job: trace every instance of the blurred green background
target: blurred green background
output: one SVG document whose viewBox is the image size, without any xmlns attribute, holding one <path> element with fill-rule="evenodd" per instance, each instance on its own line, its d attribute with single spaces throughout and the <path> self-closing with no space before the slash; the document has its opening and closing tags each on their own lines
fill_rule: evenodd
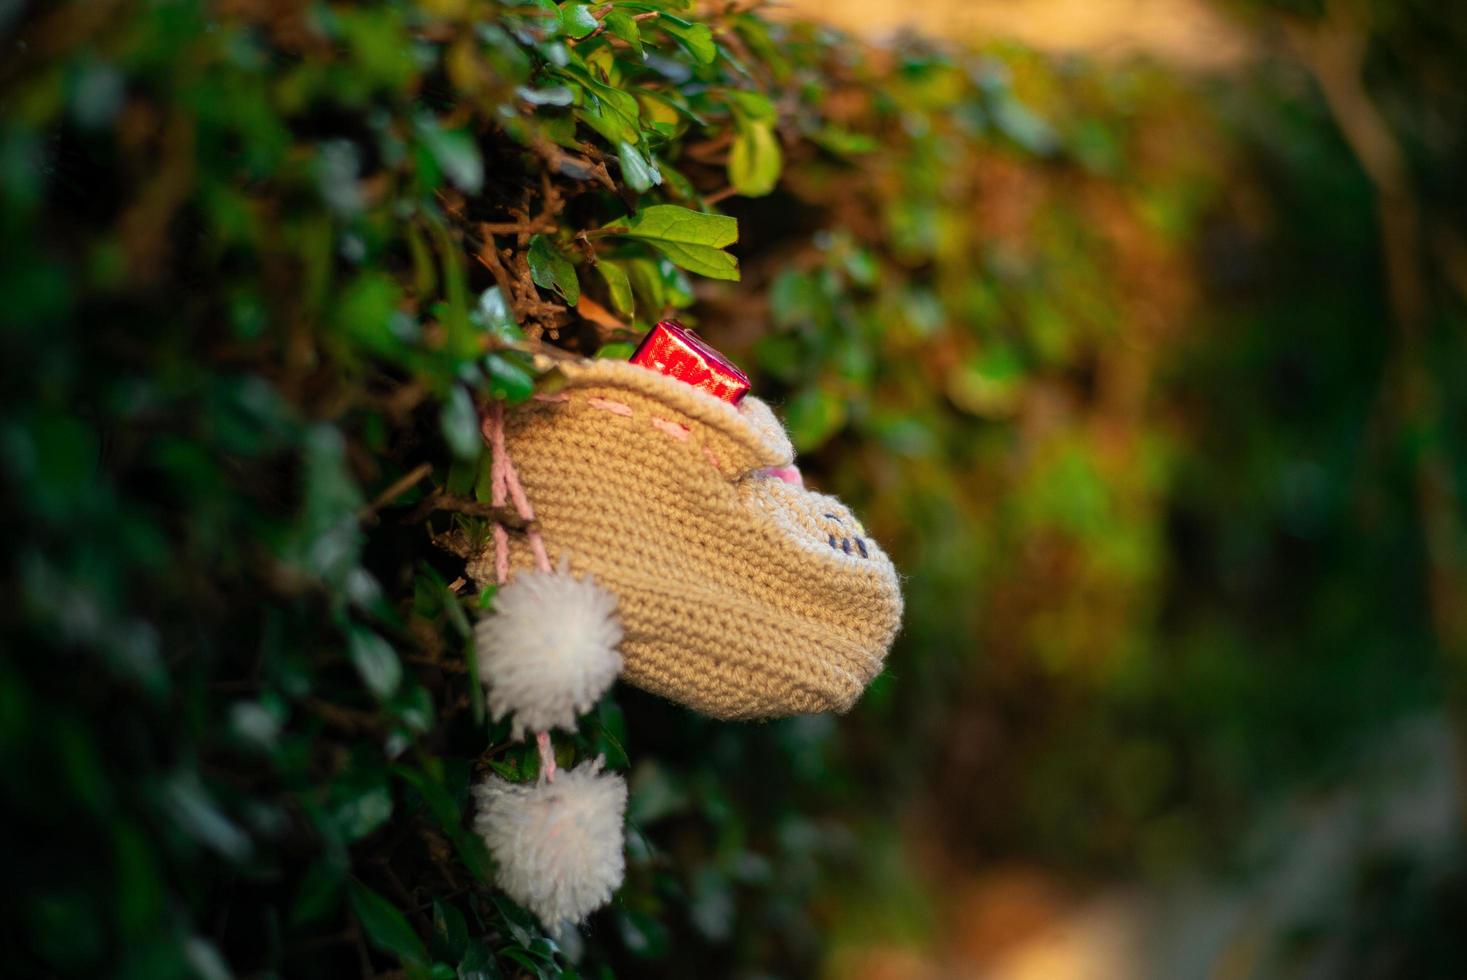
<svg viewBox="0 0 1467 980">
<path fill-rule="evenodd" d="M 4 536 L 0 732 L 6 975 L 228 976 L 1459 977 L 1467 968 L 1462 762 L 1467 639 L 1467 451 L 1467 16 L 1430 2 L 1230 3 L 1205 8 L 1229 32 L 1226 58 L 1048 48 L 963 22 L 878 38 L 740 4 L 438 0 L 353 6 L 273 0 L 0 4 L 0 500 Z M 558 352 L 622 358 L 649 324 L 674 313 L 744 365 L 789 426 L 807 480 L 850 501 L 904 573 L 908 619 L 886 668 L 851 715 L 725 725 L 619 686 L 559 748 L 563 764 L 600 753 L 631 782 L 627 881 L 611 906 L 573 935 L 550 936 L 492 886 L 491 860 L 467 827 L 470 782 L 488 773 L 533 779 L 535 755 L 487 720 L 466 652 L 478 602 L 445 542 L 484 534 L 477 412 L 491 399 L 523 400 Z M 736 245 L 672 249 L 617 222 L 651 203 L 736 217 Z"/>
</svg>

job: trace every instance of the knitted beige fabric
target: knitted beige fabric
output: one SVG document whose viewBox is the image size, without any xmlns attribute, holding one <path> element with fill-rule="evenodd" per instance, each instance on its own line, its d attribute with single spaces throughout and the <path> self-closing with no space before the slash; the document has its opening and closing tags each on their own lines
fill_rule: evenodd
<svg viewBox="0 0 1467 980">
<path fill-rule="evenodd" d="M 563 365 L 564 386 L 508 411 L 505 422 L 507 449 L 535 512 L 551 563 L 567 560 L 574 575 L 588 573 L 619 596 L 626 681 L 720 719 L 750 719 L 848 709 L 879 669 L 899 625 L 903 606 L 895 569 L 850 512 L 837 499 L 788 484 L 760 471 L 791 464 L 794 455 L 784 430 L 764 403 L 748 396 L 736 407 L 674 379 L 626 362 L 598 361 Z M 492 545 L 469 563 L 469 574 L 482 584 L 495 579 Z M 510 535 L 510 569 L 533 568 L 532 553 L 521 535 Z"/>
</svg>

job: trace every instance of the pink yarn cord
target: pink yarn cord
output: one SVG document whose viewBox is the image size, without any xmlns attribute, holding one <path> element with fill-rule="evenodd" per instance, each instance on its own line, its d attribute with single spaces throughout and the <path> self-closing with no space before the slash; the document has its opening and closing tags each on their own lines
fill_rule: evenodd
<svg viewBox="0 0 1467 980">
<path fill-rule="evenodd" d="M 551 743 L 549 731 L 541 731 L 536 734 L 536 739 L 540 762 L 540 771 L 546 781 L 553 782 L 556 775 L 557 769 L 553 747 Z"/>
<path fill-rule="evenodd" d="M 491 502 L 496 508 L 503 507 L 506 501 L 507 480 L 506 476 L 507 462 L 503 426 L 503 404 L 495 400 L 490 415 L 483 423 L 483 433 L 491 448 Z M 502 586 L 508 578 L 508 544 L 506 528 L 498 521 L 494 521 L 492 527 L 495 552 L 495 581 Z"/>
<path fill-rule="evenodd" d="M 517 515 L 528 524 L 527 535 L 538 569 L 547 572 L 552 569 L 539 530 L 533 526 L 534 514 L 506 448 L 504 431 L 503 404 L 496 400 L 492 404 L 489 416 L 482 424 L 482 432 L 491 449 L 491 504 L 497 508 L 503 507 L 507 496 L 513 500 Z M 502 586 L 508 580 L 508 534 L 502 523 L 496 520 L 492 525 L 496 582 Z M 542 778 L 549 782 L 554 782 L 557 768 L 549 731 L 540 731 L 536 736 Z"/>
</svg>

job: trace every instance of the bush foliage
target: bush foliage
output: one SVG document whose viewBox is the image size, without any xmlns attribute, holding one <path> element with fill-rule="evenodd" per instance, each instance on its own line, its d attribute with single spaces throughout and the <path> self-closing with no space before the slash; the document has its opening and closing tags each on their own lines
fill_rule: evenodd
<svg viewBox="0 0 1467 980">
<path fill-rule="evenodd" d="M 5 658 L 0 665 L 0 779 L 9 820 L 5 938 L 18 973 L 141 977 L 371 973 L 468 978 L 813 969 L 823 932 L 862 918 L 848 885 L 903 891 L 883 870 L 898 803 L 934 774 L 937 835 L 1098 868 L 1134 860 L 1159 868 L 1213 846 L 1256 788 L 1312 759 L 1349 727 L 1423 697 L 1417 557 L 1389 527 L 1363 544 L 1343 501 L 1308 497 L 1357 464 L 1349 449 L 1380 368 L 1312 314 L 1307 347 L 1334 367 L 1327 434 L 1279 427 L 1265 391 L 1228 426 L 1236 390 L 1298 351 L 1270 325 L 1328 294 L 1322 276 L 1290 302 L 1228 319 L 1250 340 L 1232 377 L 1195 340 L 1213 284 L 1198 275 L 1197 238 L 1243 196 L 1226 182 L 1240 142 L 1198 97 L 1152 69 L 1099 72 L 1002 47 L 960 54 L 909 41 L 881 51 L 741 8 L 691 11 L 675 0 L 579 3 L 424 0 L 371 6 L 184 0 L 10 7 L 0 135 L 4 318 Z M 631 778 L 628 881 L 611 907 L 560 944 L 491 886 L 491 859 L 467 827 L 468 785 L 487 773 L 533 779 L 536 755 L 485 719 L 469 626 L 493 596 L 472 594 L 442 542 L 483 536 L 485 468 L 477 419 L 488 399 L 527 399 L 539 375 L 566 353 L 623 358 L 644 327 L 673 312 L 706 327 L 780 405 L 813 479 L 854 498 L 909 573 L 909 630 L 857 717 L 728 727 L 620 689 L 557 746 L 563 764 L 600 753 Z M 1264 643 L 1219 628 L 1217 605 L 1261 606 L 1281 567 L 1256 550 L 1226 559 L 1241 584 L 1210 563 L 1227 546 L 1281 547 L 1273 534 L 1336 548 L 1349 562 L 1303 565 L 1310 582 L 1346 586 L 1382 567 L 1404 571 L 1359 618 L 1341 621 L 1323 595 Z M 1341 630 L 1365 636 L 1333 713 L 1299 726 L 1291 714 Z M 1293 118 L 1313 169 L 1352 203 L 1369 190 L 1315 113 Z M 1277 701 L 1254 705 L 1271 642 L 1300 646 Z M 1175 535 L 1217 533 L 1225 545 L 1199 544 L 1193 585 L 1172 586 Z M 1346 222 L 1335 237 L 1368 269 L 1370 231 Z M 1213 459 L 1185 455 L 1192 430 L 1230 434 Z M 1384 473 L 1381 507 L 1409 522 L 1398 479 Z M 1307 194 L 1284 205 L 1309 218 L 1342 213 Z M 1316 256 L 1325 235 L 1309 228 L 1283 241 Z M 1257 492 L 1242 528 L 1227 524 L 1233 499 Z M 1351 301 L 1380 302 L 1364 271 Z M 1310 463 L 1277 486 L 1277 461 Z"/>
</svg>

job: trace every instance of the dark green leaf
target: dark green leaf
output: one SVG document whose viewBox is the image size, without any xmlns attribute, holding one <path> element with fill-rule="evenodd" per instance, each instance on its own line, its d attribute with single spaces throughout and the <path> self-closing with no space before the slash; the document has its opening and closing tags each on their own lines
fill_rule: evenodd
<svg viewBox="0 0 1467 980">
<path fill-rule="evenodd" d="M 433 903 L 433 920 L 435 932 L 443 950 L 451 960 L 459 960 L 464 956 L 468 948 L 468 927 L 463 915 L 455 906 L 435 899 Z"/>
<path fill-rule="evenodd" d="M 527 256 L 533 281 L 540 287 L 554 290 L 573 306 L 579 301 L 580 289 L 574 265 L 546 235 L 534 235 L 531 240 Z"/>
<path fill-rule="evenodd" d="M 434 160 L 451 182 L 468 194 L 478 194 L 483 186 L 484 174 L 482 158 L 478 148 L 471 134 L 462 130 L 446 130 L 441 128 L 436 120 L 430 117 L 421 117 L 418 126 L 419 137 L 430 152 Z"/>
<path fill-rule="evenodd" d="M 402 666 L 397 654 L 387 642 L 375 632 L 363 626 L 353 625 L 348 631 L 348 651 L 352 662 L 368 689 L 381 700 L 390 697 L 397 689 L 402 679 Z"/>
<path fill-rule="evenodd" d="M 669 944 L 669 936 L 667 928 L 650 914 L 640 910 L 627 910 L 617 916 L 617 926 L 623 942 L 628 950 L 635 956 L 647 959 L 658 959 L 665 955 Z"/>
<path fill-rule="evenodd" d="M 493 952 L 487 941 L 481 938 L 474 938 L 469 943 L 467 950 L 459 962 L 457 970 L 459 980 L 496 980 L 501 975 L 494 958 Z"/>
<path fill-rule="evenodd" d="M 399 910 L 379 894 L 359 882 L 351 881 L 348 892 L 353 911 L 368 940 L 379 949 L 396 957 L 406 965 L 426 967 L 429 961 L 426 949 L 419 937 Z"/>
<path fill-rule="evenodd" d="M 342 898 L 344 875 L 329 859 L 323 857 L 314 861 L 304 874 L 298 887 L 290 916 L 292 924 L 305 924 L 319 920 L 334 911 Z"/>
<path fill-rule="evenodd" d="M 392 797 L 384 775 L 379 768 L 355 778 L 338 777 L 332 788 L 331 818 L 344 841 L 351 843 L 364 839 L 382 827 L 391 817 L 393 810 Z"/>
<path fill-rule="evenodd" d="M 457 830 L 462 823 L 458 806 L 445 787 L 433 776 L 428 773 L 407 765 L 397 765 L 392 768 L 394 773 L 410 785 L 424 801 L 437 824 L 443 829 L 450 831 Z"/>
<path fill-rule="evenodd" d="M 239 861 L 246 859 L 253 851 L 252 843 L 242 829 L 222 811 L 213 797 L 195 773 L 184 773 L 171 778 L 164 788 L 163 797 L 166 810 L 173 824 L 201 843 L 228 859 Z"/>
<path fill-rule="evenodd" d="M 539 980 L 543 980 L 546 976 L 545 965 L 523 949 L 510 946 L 500 950 L 499 955 L 514 962 L 527 970 Z"/>
<path fill-rule="evenodd" d="M 478 413 L 467 390 L 462 385 L 452 385 L 442 408 L 440 418 L 442 432 L 453 453 L 461 459 L 478 459 L 483 443 L 480 431 Z"/>
<path fill-rule="evenodd" d="M 431 223 L 440 252 L 442 263 L 442 276 L 447 303 L 441 314 L 448 336 L 448 350 L 457 357 L 468 357 L 478 349 L 479 341 L 469 317 L 468 298 L 462 248 L 442 222 L 436 220 Z"/>
</svg>

